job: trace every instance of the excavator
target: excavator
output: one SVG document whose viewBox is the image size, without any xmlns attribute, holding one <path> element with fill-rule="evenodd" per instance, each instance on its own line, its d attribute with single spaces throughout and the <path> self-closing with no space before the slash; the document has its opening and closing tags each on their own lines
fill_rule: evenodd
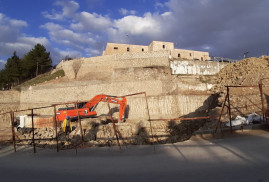
<svg viewBox="0 0 269 182">
<path fill-rule="evenodd" d="M 77 118 L 79 114 L 80 117 L 87 117 L 96 116 L 97 114 L 97 112 L 95 110 L 97 106 L 100 102 L 107 102 L 117 104 L 119 104 L 119 116 L 118 121 L 121 122 L 124 120 L 123 116 L 127 103 L 127 99 L 124 97 L 123 96 L 121 100 L 116 97 L 117 96 L 103 95 L 96 95 L 96 96 L 92 98 L 89 102 L 83 102 L 79 103 L 74 107 L 59 108 L 57 112 L 56 113 L 56 120 L 59 121 L 63 121 L 68 115 L 71 119 L 73 118 Z"/>
</svg>

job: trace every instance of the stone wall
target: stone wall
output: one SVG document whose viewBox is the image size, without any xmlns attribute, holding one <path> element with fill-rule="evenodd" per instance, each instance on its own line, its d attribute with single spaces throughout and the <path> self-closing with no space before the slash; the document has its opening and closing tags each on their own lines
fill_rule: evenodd
<svg viewBox="0 0 269 182">
<path fill-rule="evenodd" d="M 171 42 L 152 41 L 149 46 L 133 45 L 126 44 L 108 43 L 107 44 L 105 51 L 103 51 L 103 55 L 120 55 L 126 53 L 134 53 L 149 52 L 168 51 L 169 51 L 171 55 L 175 58 L 192 59 L 198 59 L 202 61 L 209 60 L 209 52 L 199 51 L 180 49 L 176 49 L 174 48 L 174 44 L 175 43 Z"/>
<path fill-rule="evenodd" d="M 77 73 L 77 79 L 85 78 L 85 76 L 93 76 L 99 73 L 108 75 L 112 74 L 113 70 L 119 68 L 141 67 L 158 66 L 165 66 L 169 67 L 169 63 L 168 59 L 169 51 L 157 51 L 157 52 L 125 53 L 126 54 L 110 55 L 87 58 L 82 58 L 66 61 L 62 61 L 58 64 L 57 69 L 62 69 L 65 71 L 65 75 L 70 79 L 74 79 L 76 77 L 76 73 L 74 69 L 74 65 L 81 61 L 81 65 Z"/>
<path fill-rule="evenodd" d="M 227 63 L 219 62 L 203 61 L 183 60 L 177 60 L 169 61 L 170 51 L 158 51 L 154 52 L 140 52 L 111 55 L 87 58 L 83 58 L 66 61 L 62 61 L 57 67 L 57 69 L 63 69 L 67 78 L 72 79 L 76 78 L 81 79 L 87 79 L 96 80 L 100 79 L 102 80 L 109 79 L 113 73 L 115 69 L 129 68 L 144 67 L 156 67 L 160 66 L 169 67 L 169 63 L 172 70 L 172 74 L 193 75 L 214 75 L 218 73 Z M 197 59 L 203 57 L 204 61 L 208 58 L 208 55 L 201 52 L 199 54 L 193 53 L 190 59 L 194 59 L 197 54 Z M 173 58 L 179 55 L 175 50 L 172 54 Z"/>
<path fill-rule="evenodd" d="M 209 104 L 205 103 L 209 95 L 170 95 L 162 96 L 162 81 L 142 81 L 140 82 L 127 83 L 119 82 L 110 84 L 98 85 L 79 86 L 45 89 L 34 89 L 21 92 L 21 109 L 24 109 L 37 107 L 60 103 L 83 101 L 87 101 L 96 95 L 103 93 L 109 95 L 116 95 L 118 96 L 141 92 L 147 92 L 148 105 L 151 118 L 174 118 L 194 112 L 198 109 L 206 110 L 206 109 Z M 128 119 L 143 119 L 148 118 L 146 100 L 143 94 L 137 96 L 127 97 L 128 106 L 126 111 L 128 115 Z M 96 109 L 97 113 L 100 115 L 109 113 L 107 103 L 100 103 Z M 36 110 L 35 113 L 40 114 L 52 114 L 53 112 L 52 108 L 47 108 L 49 109 Z M 118 107 L 118 105 L 111 104 L 111 108 Z M 64 104 L 58 107 L 66 107 Z M 30 101 L 29 98 L 33 98 Z"/>
<path fill-rule="evenodd" d="M 147 52 L 148 50 L 148 46 L 136 45 L 123 44 L 111 43 L 107 43 L 107 45 L 105 51 L 104 50 L 103 55 L 121 54 L 128 52 L 145 52 L 143 51 Z"/>
<path fill-rule="evenodd" d="M 0 91 L 0 141 L 3 140 L 7 140 L 11 139 L 11 123 L 10 125 L 11 118 L 9 113 L 5 114 L 2 114 L 13 110 L 18 110 L 20 106 L 20 92 L 10 90 L 12 91 Z"/>
<path fill-rule="evenodd" d="M 229 63 L 205 61 L 193 61 L 187 60 L 189 61 L 183 61 L 175 60 L 170 62 L 170 66 L 172 70 L 172 74 L 189 75 L 214 75 L 216 74 Z"/>
<path fill-rule="evenodd" d="M 196 51 L 192 50 L 176 49 L 171 51 L 171 56 L 174 58 L 179 58 L 183 59 L 196 60 L 205 61 L 210 59 L 209 52 Z"/>
<path fill-rule="evenodd" d="M 20 92 L 18 91 L 10 90 L 8 91 L 0 91 L 0 114 L 2 113 L 9 112 L 11 110 L 15 110 L 19 108 L 20 102 Z"/>
<path fill-rule="evenodd" d="M 149 51 L 159 51 L 166 50 L 170 51 L 174 50 L 174 43 L 170 42 L 164 42 L 156 41 L 152 41 L 150 45 L 149 46 Z"/>
</svg>

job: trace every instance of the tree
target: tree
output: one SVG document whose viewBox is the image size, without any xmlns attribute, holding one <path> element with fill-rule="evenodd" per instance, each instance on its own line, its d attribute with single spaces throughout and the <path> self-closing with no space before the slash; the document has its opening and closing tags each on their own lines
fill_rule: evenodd
<svg viewBox="0 0 269 182">
<path fill-rule="evenodd" d="M 6 70 L 4 69 L 2 70 L 0 70 L 0 86 L 1 90 L 5 88 L 7 83 L 7 79 Z"/>
<path fill-rule="evenodd" d="M 15 50 L 12 57 L 7 59 L 7 61 L 5 65 L 5 72 L 7 79 L 6 81 L 9 83 L 19 82 L 17 83 L 19 83 L 21 79 L 21 65 L 20 61 L 21 62 L 20 58 L 16 55 L 16 51 Z"/>
<path fill-rule="evenodd" d="M 80 68 L 82 64 L 82 61 L 80 60 L 75 60 L 72 65 L 73 70 L 75 75 L 75 80 L 77 77 L 77 75 Z"/>
<path fill-rule="evenodd" d="M 40 44 L 36 44 L 34 48 L 25 55 L 24 56 L 22 60 L 22 66 L 24 74 L 23 76 L 27 78 L 30 78 L 39 75 L 40 73 L 44 73 L 50 70 L 52 66 L 52 61 L 50 57 L 50 53 L 48 52 L 46 52 L 46 48 L 42 45 Z"/>
</svg>

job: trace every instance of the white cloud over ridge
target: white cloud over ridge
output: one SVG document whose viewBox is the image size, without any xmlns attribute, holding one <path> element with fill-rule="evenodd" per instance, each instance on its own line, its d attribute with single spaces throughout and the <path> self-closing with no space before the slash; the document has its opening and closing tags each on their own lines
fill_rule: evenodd
<svg viewBox="0 0 269 182">
<path fill-rule="evenodd" d="M 147 13 L 144 17 L 132 16 L 125 16 L 124 18 L 117 20 L 114 21 L 114 27 L 115 27 L 121 32 L 127 32 L 134 35 L 141 34 L 151 34 L 156 32 L 159 33 L 160 29 L 160 25 L 158 20 L 157 20 L 149 13 Z"/>
<path fill-rule="evenodd" d="M 35 44 L 40 43 L 44 45 L 48 45 L 49 41 L 44 37 L 35 37 L 27 36 L 21 33 L 21 29 L 28 26 L 27 22 L 22 20 L 12 19 L 4 15 L 4 14 L 0 13 L 0 55 L 4 57 L 8 57 L 12 55 L 14 51 L 16 51 L 18 56 L 22 57 L 22 56 L 33 48 Z"/>
<path fill-rule="evenodd" d="M 164 3 L 156 2 L 151 10 L 147 12 L 140 12 L 139 9 L 127 9 L 124 7 L 119 7 L 114 11 L 99 13 L 86 11 L 77 1 L 60 0 L 55 2 L 55 9 L 41 13 L 49 21 L 39 27 L 48 32 L 48 38 L 44 37 L 32 37 L 21 33 L 23 28 L 29 26 L 26 21 L 16 19 L 12 19 L 0 13 L 0 54 L 11 55 L 13 51 L 17 51 L 18 55 L 22 55 L 31 49 L 36 43 L 40 43 L 50 48 L 52 57 L 58 61 L 66 56 L 74 57 L 85 56 L 97 56 L 101 54 L 107 42 L 116 42 L 123 43 L 147 45 L 153 40 L 174 42 L 177 48 L 209 51 L 212 56 L 222 56 L 240 59 L 244 51 L 250 51 L 249 55 L 258 56 L 268 53 L 269 41 L 269 24 L 267 23 L 269 16 L 267 9 L 269 6 L 269 1 L 265 0 L 254 1 L 210 0 L 168 0 Z"/>
<path fill-rule="evenodd" d="M 169 20 L 171 17 L 171 12 L 166 12 L 162 14 L 146 12 L 143 16 L 136 16 L 136 10 L 128 10 L 121 7 L 120 13 L 127 16 L 117 19 L 112 19 L 108 16 L 99 14 L 93 12 L 79 11 L 75 12 L 72 19 L 68 25 L 63 23 L 52 21 L 47 23 L 40 27 L 47 29 L 51 40 L 57 43 L 62 44 L 66 46 L 72 47 L 75 51 L 81 51 L 83 55 L 92 56 L 100 55 L 105 47 L 106 42 L 113 42 L 130 43 L 135 41 L 139 36 L 141 43 L 150 42 L 156 39 L 163 34 L 162 30 L 163 28 L 162 26 L 163 22 Z M 61 21 L 69 18 L 68 16 L 64 17 L 63 10 L 59 12 L 54 12 L 54 14 L 61 14 Z M 74 4 L 75 7 L 70 9 L 76 9 L 77 5 Z M 64 5 L 62 8 L 65 9 Z M 128 35 L 128 38 L 125 36 Z"/>
</svg>

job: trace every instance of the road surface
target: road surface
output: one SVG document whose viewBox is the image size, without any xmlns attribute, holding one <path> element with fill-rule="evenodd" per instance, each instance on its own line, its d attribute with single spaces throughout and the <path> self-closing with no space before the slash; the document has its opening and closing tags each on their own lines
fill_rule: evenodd
<svg viewBox="0 0 269 182">
<path fill-rule="evenodd" d="M 76 152 L 75 150 L 61 151 L 58 153 L 54 150 L 37 148 L 37 153 L 33 154 L 33 149 L 30 147 L 19 148 L 18 152 L 14 153 L 12 146 L 4 147 L 2 146 L 0 150 L 0 181 L 6 182 L 20 182 L 27 181 L 50 182 L 57 181 L 70 182 L 89 181 L 96 182 L 100 181 L 147 182 L 152 181 L 157 182 L 182 181 L 186 182 L 193 181 L 204 181 L 208 182 L 213 181 L 223 181 L 264 182 L 269 181 L 269 135 L 268 133 L 256 136 L 248 136 L 232 138 L 209 140 L 191 140 L 175 144 L 134 146 L 129 146 L 121 150 L 117 147 L 109 147 L 81 149 Z"/>
</svg>

